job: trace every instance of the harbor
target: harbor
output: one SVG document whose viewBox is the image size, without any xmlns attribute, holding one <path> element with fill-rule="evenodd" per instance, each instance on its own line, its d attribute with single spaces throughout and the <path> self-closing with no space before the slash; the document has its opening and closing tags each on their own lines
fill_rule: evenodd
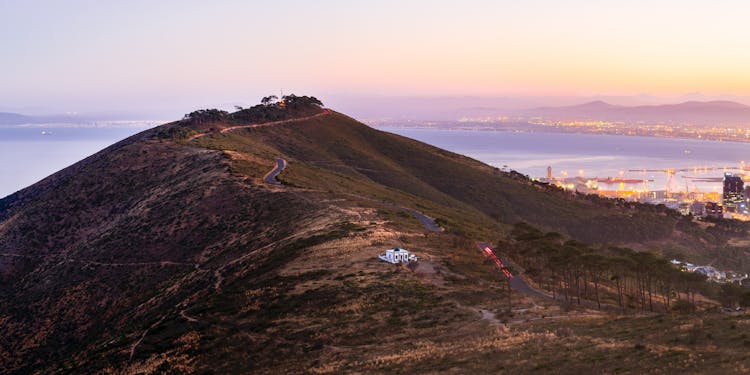
<svg viewBox="0 0 750 375">
<path fill-rule="evenodd" d="M 595 194 L 603 197 L 623 199 L 642 203 L 661 204 L 679 211 L 683 214 L 701 217 L 709 216 L 750 220 L 750 188 L 745 188 L 745 183 L 750 181 L 750 168 L 743 161 L 737 166 L 648 169 L 632 169 L 620 172 L 618 176 L 601 177 L 584 175 L 584 170 L 579 170 L 579 176 L 570 177 L 565 169 L 555 176 L 552 166 L 547 166 L 547 175 L 535 180 L 555 185 L 564 189 L 586 194 Z"/>
</svg>

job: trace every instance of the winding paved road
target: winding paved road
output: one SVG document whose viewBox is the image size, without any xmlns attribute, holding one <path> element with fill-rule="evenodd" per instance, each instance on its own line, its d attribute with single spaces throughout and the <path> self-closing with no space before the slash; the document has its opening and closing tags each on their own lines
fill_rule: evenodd
<svg viewBox="0 0 750 375">
<path fill-rule="evenodd" d="M 233 126 L 221 129 L 219 133 L 224 134 L 235 130 L 242 129 L 262 127 L 271 126 L 294 122 L 303 121 L 323 116 L 330 115 L 332 112 L 328 109 L 323 109 L 322 112 L 314 115 L 300 118 L 260 123 L 245 125 Z M 443 232 L 445 229 L 439 226 L 434 219 L 414 209 L 392 205 L 392 206 L 406 211 L 410 213 L 418 219 L 428 231 L 435 232 Z M 263 180 L 267 183 L 277 185 L 283 185 L 275 178 L 287 167 L 287 161 L 280 158 L 276 158 L 277 166 L 264 176 Z M 194 135 L 186 140 L 190 142 L 210 134 L 207 132 Z"/>
<path fill-rule="evenodd" d="M 278 185 L 282 185 L 282 183 L 275 178 L 287 167 L 287 161 L 281 158 L 277 158 L 276 161 L 277 164 L 275 168 L 266 174 L 263 179 L 266 183 Z"/>
<path fill-rule="evenodd" d="M 550 295 L 543 293 L 527 284 L 523 279 L 522 275 L 519 274 L 514 277 L 509 278 L 510 282 L 510 288 L 520 293 L 535 297 L 542 298 L 553 299 Z M 485 248 L 489 247 L 493 253 L 496 253 L 494 249 L 487 243 L 479 243 L 478 246 L 483 252 Z M 503 264 L 509 264 L 506 259 L 500 258 Z"/>
<path fill-rule="evenodd" d="M 327 115 L 331 114 L 331 111 L 328 109 L 323 109 L 323 111 L 317 114 L 305 117 L 276 121 L 267 122 L 244 125 L 233 126 L 225 128 L 220 130 L 219 133 L 223 134 L 239 129 L 254 128 L 261 127 L 278 125 L 287 123 L 303 121 Z M 196 134 L 186 139 L 187 142 L 192 142 L 211 133 L 209 132 L 202 133 Z"/>
<path fill-rule="evenodd" d="M 221 135 L 222 134 L 239 129 L 253 128 L 271 126 L 287 123 L 303 121 L 331 114 L 331 111 L 327 109 L 323 109 L 323 111 L 317 114 L 305 117 L 284 120 L 268 122 L 228 127 L 220 130 Z"/>
<path fill-rule="evenodd" d="M 439 226 L 434 219 L 414 209 L 395 205 L 387 202 L 381 201 L 381 203 L 389 207 L 398 209 L 406 211 L 410 213 L 418 219 L 421 223 L 428 231 L 435 232 L 443 232 L 445 229 Z"/>
<path fill-rule="evenodd" d="M 402 207 L 398 207 L 410 213 L 416 217 L 425 227 L 428 231 L 435 232 L 441 232 L 445 230 L 438 225 L 434 219 L 416 210 L 410 208 Z"/>
<path fill-rule="evenodd" d="M 190 137 L 186 140 L 188 142 L 192 142 L 199 138 L 206 136 L 209 133 L 198 133 L 200 134 L 196 134 Z"/>
<path fill-rule="evenodd" d="M 573 295 L 569 295 L 567 300 L 561 293 L 554 296 L 543 292 L 527 284 L 523 279 L 523 275 L 519 274 L 510 278 L 510 285 L 512 289 L 520 293 L 535 297 L 546 299 L 553 299 L 560 302 L 573 304 L 577 297 Z M 581 298 L 577 304 L 593 309 L 604 310 L 608 310 L 616 312 L 624 312 L 625 310 L 619 306 L 603 303 L 598 303 L 592 300 L 588 300 Z M 495 254 L 495 250 L 487 243 L 479 243 L 478 246 L 484 253 L 484 248 L 489 247 Z M 509 264 L 505 258 L 499 258 L 503 264 Z"/>
</svg>

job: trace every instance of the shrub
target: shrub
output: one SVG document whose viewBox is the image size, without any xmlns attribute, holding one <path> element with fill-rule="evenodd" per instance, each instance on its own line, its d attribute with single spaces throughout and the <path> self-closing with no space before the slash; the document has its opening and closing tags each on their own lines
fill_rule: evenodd
<svg viewBox="0 0 750 375">
<path fill-rule="evenodd" d="M 678 299 L 680 300 L 675 301 L 673 305 L 672 306 L 672 311 L 673 311 L 680 314 L 687 314 L 695 312 L 696 308 L 694 304 L 688 301 L 683 299 Z"/>
<path fill-rule="evenodd" d="M 197 110 L 185 115 L 183 119 L 184 120 L 195 123 L 200 123 L 220 121 L 226 119 L 229 113 L 225 111 L 217 109 L 205 109 L 201 110 Z"/>
</svg>

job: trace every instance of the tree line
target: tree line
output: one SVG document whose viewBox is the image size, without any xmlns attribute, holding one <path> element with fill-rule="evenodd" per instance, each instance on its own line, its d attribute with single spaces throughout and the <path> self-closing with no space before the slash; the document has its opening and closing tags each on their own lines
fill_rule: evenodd
<svg viewBox="0 0 750 375">
<path fill-rule="evenodd" d="M 313 96 L 299 96 L 291 94 L 280 97 L 273 95 L 267 96 L 262 98 L 260 104 L 248 108 L 244 108 L 240 106 L 235 106 L 236 111 L 231 113 L 227 111 L 218 109 L 202 109 L 185 114 L 182 121 L 186 123 L 199 124 L 218 122 L 242 123 L 283 120 L 292 116 L 307 115 L 319 112 L 323 106 L 323 102 Z"/>
<path fill-rule="evenodd" d="M 726 305 L 750 305 L 750 293 L 737 285 L 719 285 L 708 283 L 702 274 L 685 272 L 661 256 L 650 252 L 640 252 L 627 248 L 610 246 L 595 248 L 583 243 L 568 239 L 556 232 L 544 232 L 526 223 L 518 223 L 511 233 L 512 241 L 504 244 L 504 251 L 525 269 L 525 273 L 540 286 L 552 293 L 554 298 L 577 304 L 591 300 L 600 310 L 605 303 L 623 310 L 664 311 L 689 308 L 695 305 L 695 294 L 702 294 L 719 300 Z"/>
</svg>

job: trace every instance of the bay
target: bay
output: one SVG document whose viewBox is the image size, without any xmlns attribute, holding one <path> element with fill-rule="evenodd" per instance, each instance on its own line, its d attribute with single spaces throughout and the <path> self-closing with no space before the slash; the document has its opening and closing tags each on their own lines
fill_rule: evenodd
<svg viewBox="0 0 750 375">
<path fill-rule="evenodd" d="M 547 166 L 552 167 L 553 177 L 573 177 L 577 176 L 605 178 L 616 177 L 654 180 L 646 185 L 649 190 L 664 190 L 668 183 L 671 190 L 699 189 L 706 192 L 721 191 L 721 182 L 694 181 L 691 177 L 720 179 L 724 172 L 747 173 L 739 168 L 750 162 L 750 143 L 617 135 L 496 131 L 451 130 L 407 127 L 384 127 L 379 129 L 411 138 L 470 157 L 500 168 L 505 166 L 534 178 L 547 177 Z M 666 172 L 642 170 L 650 170 L 678 170 L 670 180 Z"/>
<path fill-rule="evenodd" d="M 84 128 L 63 128 L 59 127 L 43 128 L 38 127 L 0 128 L 0 198 L 31 185 L 56 172 L 81 160 L 121 140 L 149 128 L 145 125 L 139 126 Z"/>
</svg>

